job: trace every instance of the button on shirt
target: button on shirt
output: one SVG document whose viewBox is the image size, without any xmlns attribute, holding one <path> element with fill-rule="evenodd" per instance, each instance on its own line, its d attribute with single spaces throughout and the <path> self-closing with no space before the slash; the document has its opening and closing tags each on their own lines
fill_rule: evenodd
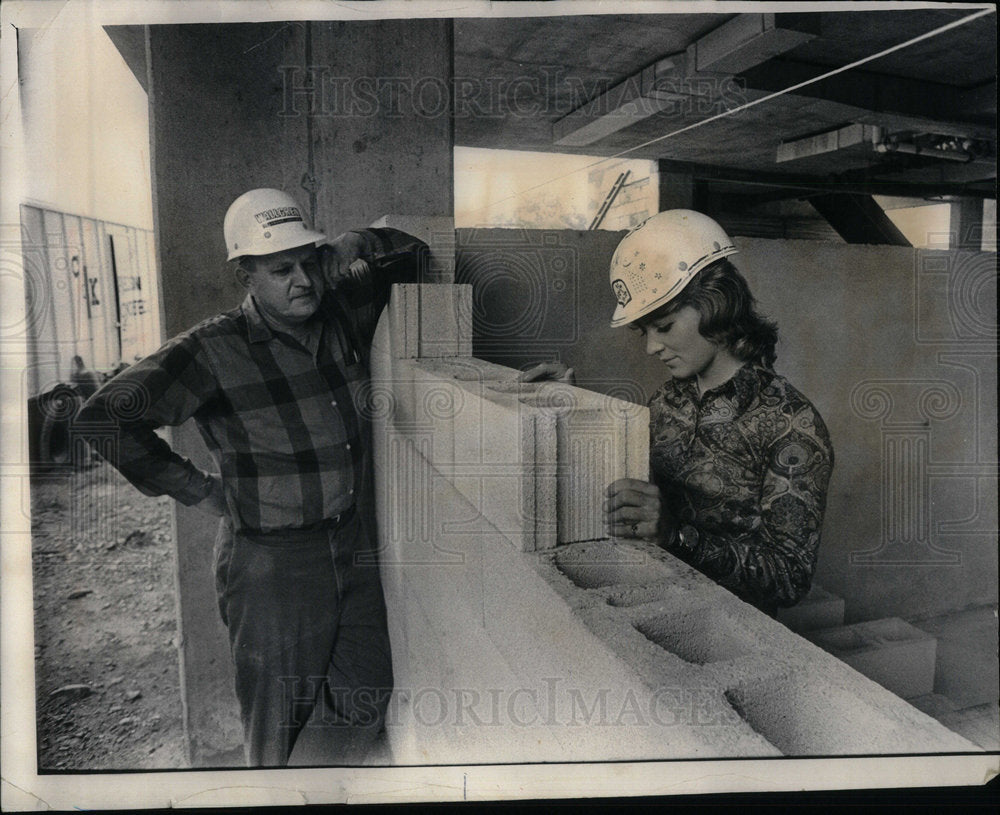
<svg viewBox="0 0 1000 815">
<path fill-rule="evenodd" d="M 746 363 L 729 381 L 700 395 L 693 380 L 668 380 L 650 400 L 651 470 L 667 507 L 684 533 L 682 541 L 674 537 L 666 548 L 747 601 L 772 614 L 777 606 L 794 604 L 808 591 L 815 565 L 828 486 L 834 458 L 828 432 L 818 412 L 806 398 L 774 371 Z"/>
<path fill-rule="evenodd" d="M 152 431 L 161 425 L 177 425 L 193 417 L 220 470 L 227 503 L 239 530 L 270 531 L 307 526 L 337 515 L 351 505 L 362 471 L 361 451 L 369 447 L 361 442 L 368 430 L 355 408 L 369 374 L 363 362 L 345 349 L 346 318 L 333 307 L 332 298 L 325 298 L 317 313 L 317 340 L 314 352 L 267 323 L 249 294 L 239 309 L 216 316 L 179 335 L 155 353 L 121 373 L 88 403 L 81 420 L 115 422 L 119 431 L 116 467 L 141 491 L 153 495 L 166 493 L 186 504 L 198 503 L 209 493 L 210 477 L 170 448 Z"/>
</svg>

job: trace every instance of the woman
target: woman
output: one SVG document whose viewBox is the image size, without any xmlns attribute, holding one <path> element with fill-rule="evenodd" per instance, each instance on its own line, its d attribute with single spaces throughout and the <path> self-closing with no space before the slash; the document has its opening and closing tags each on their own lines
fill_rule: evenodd
<svg viewBox="0 0 1000 815">
<path fill-rule="evenodd" d="M 611 326 L 630 326 L 644 338 L 646 352 L 661 359 L 672 376 L 650 399 L 651 483 L 626 479 L 610 485 L 606 507 L 608 532 L 617 537 L 652 539 L 737 595 L 773 616 L 779 606 L 794 605 L 808 592 L 815 566 L 833 454 L 827 429 L 812 404 L 773 369 L 777 328 L 757 314 L 747 283 L 727 258 L 738 250 L 719 225 L 707 216 L 688 210 L 674 210 L 656 214 L 632 230 L 620 243 L 611 262 L 611 285 L 618 304 Z M 535 370 L 526 373 L 527 380 L 552 372 Z"/>
</svg>

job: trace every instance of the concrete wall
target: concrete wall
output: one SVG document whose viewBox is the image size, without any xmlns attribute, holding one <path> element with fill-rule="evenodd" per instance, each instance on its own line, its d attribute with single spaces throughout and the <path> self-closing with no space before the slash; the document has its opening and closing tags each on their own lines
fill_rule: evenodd
<svg viewBox="0 0 1000 815">
<path fill-rule="evenodd" d="M 329 92 L 340 77 L 350 88 L 361 77 L 435 77 L 447 82 L 450 75 L 451 21 L 382 21 L 375 22 L 157 26 L 149 27 L 149 78 L 155 205 L 164 302 L 165 333 L 168 337 L 215 313 L 238 305 L 244 295 L 226 266 L 222 232 L 224 211 L 236 196 L 252 187 L 271 186 L 287 190 L 315 213 L 315 222 L 331 235 L 370 223 L 388 212 L 451 216 L 452 205 L 450 117 L 424 114 L 405 94 L 396 100 L 370 92 L 362 109 L 354 96 L 334 98 Z M 241 762 L 241 738 L 231 684 L 228 645 L 215 603 L 211 559 L 214 534 L 198 513 L 178 506 L 177 521 L 180 608 L 187 723 L 194 766 Z M 211 466 L 195 428 L 185 425 L 175 435 L 176 445 L 205 467 Z M 312 99 L 303 90 L 313 78 L 320 90 Z M 305 65 L 319 66 L 312 78 L 305 73 Z"/>
<path fill-rule="evenodd" d="M 471 293 L 468 286 L 397 286 L 380 324 L 373 352 L 373 406 L 380 523 L 380 565 L 387 601 L 396 686 L 387 720 L 394 762 L 401 764 L 613 760 L 969 751 L 976 747 L 651 544 L 602 540 L 594 527 L 563 525 L 565 516 L 599 516 L 605 477 L 642 477 L 646 462 L 632 455 L 649 444 L 620 431 L 632 420 L 649 421 L 645 410 L 566 385 L 517 383 L 517 370 L 468 357 Z M 607 460 L 592 454 L 606 438 Z"/>
<path fill-rule="evenodd" d="M 887 616 L 924 616 L 997 601 L 996 254 L 933 251 L 814 242 L 736 238 L 741 253 L 733 259 L 747 277 L 765 313 L 778 321 L 781 334 L 776 368 L 813 401 L 829 426 L 837 455 L 816 579 L 826 588 L 845 598 L 848 621 Z M 631 332 L 607 327 L 612 305 L 607 279 L 608 260 L 623 233 L 501 230 L 458 230 L 455 280 L 473 284 L 474 350 L 478 357 L 516 367 L 555 357 L 576 368 L 579 385 L 644 403 L 666 377 L 660 363 L 645 357 L 642 345 Z"/>
</svg>

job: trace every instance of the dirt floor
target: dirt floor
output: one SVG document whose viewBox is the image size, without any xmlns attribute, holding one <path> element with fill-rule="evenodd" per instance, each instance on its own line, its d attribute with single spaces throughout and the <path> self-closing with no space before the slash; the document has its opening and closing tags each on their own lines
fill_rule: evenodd
<svg viewBox="0 0 1000 815">
<path fill-rule="evenodd" d="M 32 479 L 32 509 L 38 760 L 39 770 L 175 769 L 187 766 L 183 734 L 177 641 L 175 574 L 170 499 L 144 497 L 106 464 L 101 463 L 78 472 L 48 473 Z"/>
</svg>

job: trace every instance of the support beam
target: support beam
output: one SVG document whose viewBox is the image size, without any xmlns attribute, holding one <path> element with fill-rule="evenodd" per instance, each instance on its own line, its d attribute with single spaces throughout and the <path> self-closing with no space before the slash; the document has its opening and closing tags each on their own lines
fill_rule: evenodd
<svg viewBox="0 0 1000 815">
<path fill-rule="evenodd" d="M 660 172 L 690 174 L 693 178 L 708 181 L 739 183 L 751 187 L 797 190 L 804 194 L 810 192 L 840 192 L 867 195 L 883 195 L 899 197 L 964 196 L 978 198 L 995 198 L 995 183 L 984 175 L 976 180 L 963 183 L 936 181 L 910 181 L 900 178 L 873 178 L 869 169 L 865 168 L 863 174 L 851 172 L 820 178 L 814 175 L 777 172 L 771 173 L 669 160 L 659 160 Z"/>
<path fill-rule="evenodd" d="M 840 193 L 829 193 L 810 197 L 809 201 L 813 206 L 848 243 L 863 244 L 883 244 L 901 246 L 912 246 L 870 195 L 863 195 Z"/>
<path fill-rule="evenodd" d="M 697 73 L 708 71 L 733 75 L 749 69 L 816 37 L 819 33 L 819 14 L 801 14 L 745 13 L 738 15 L 705 35 L 688 47 L 688 70 Z"/>
<path fill-rule="evenodd" d="M 864 157 L 873 155 L 872 141 L 874 128 L 868 125 L 852 124 L 837 129 L 818 134 L 784 142 L 778 145 L 775 162 L 782 163 L 835 151 L 841 153 L 848 151 Z"/>
<path fill-rule="evenodd" d="M 854 110 L 848 118 L 855 122 L 877 125 L 893 130 L 915 130 L 983 139 L 996 140 L 995 123 L 984 123 L 982 110 L 967 105 L 968 100 L 981 100 L 984 90 L 966 96 L 955 86 L 855 69 L 797 89 L 793 96 L 803 99 L 820 100 L 847 106 Z M 751 68 L 740 75 L 749 97 L 781 90 L 819 75 L 825 71 L 819 66 L 787 59 L 775 59 Z"/>
<path fill-rule="evenodd" d="M 949 249 L 965 249 L 977 251 L 982 250 L 983 228 L 983 200 L 974 198 L 964 198 L 950 204 L 950 225 L 949 230 L 951 237 Z"/>
<path fill-rule="evenodd" d="M 740 14 L 687 47 L 687 51 L 665 56 L 559 120 L 553 126 L 552 143 L 565 147 L 578 147 L 592 144 L 658 113 L 672 109 L 694 96 L 702 96 L 711 85 L 703 86 L 692 80 L 700 75 L 721 78 L 754 66 L 817 36 L 818 32 L 818 16 L 805 14 L 771 14 Z"/>
<path fill-rule="evenodd" d="M 589 145 L 671 107 L 686 98 L 686 94 L 665 88 L 658 79 L 666 74 L 672 75 L 676 68 L 675 62 L 667 57 L 635 74 L 553 124 L 552 139 L 555 145 L 566 147 L 577 147 Z M 683 54 L 678 57 L 683 63 Z"/>
</svg>

